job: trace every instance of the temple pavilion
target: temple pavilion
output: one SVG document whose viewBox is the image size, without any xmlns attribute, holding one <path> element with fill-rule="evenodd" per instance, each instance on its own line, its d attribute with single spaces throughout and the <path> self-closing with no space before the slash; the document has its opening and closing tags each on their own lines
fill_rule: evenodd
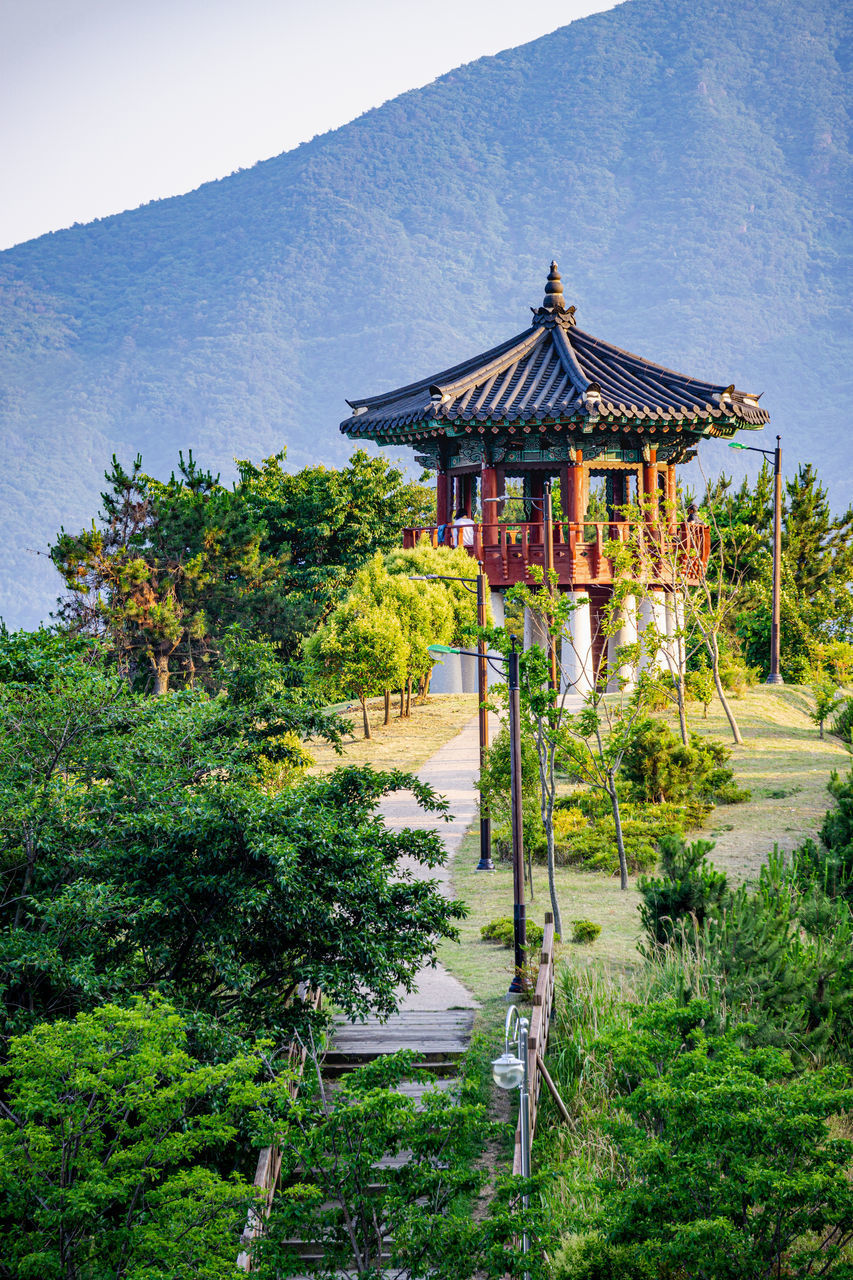
<svg viewBox="0 0 853 1280">
<path fill-rule="evenodd" d="M 435 524 L 402 532 L 405 546 L 425 535 L 434 542 L 463 540 L 489 579 L 494 613 L 501 616 L 501 593 L 516 582 L 529 581 L 529 566 L 545 566 L 551 554 L 560 589 L 575 593 L 580 605 L 573 615 L 576 645 L 590 651 L 571 683 L 583 690 L 605 655 L 597 619 L 612 590 L 613 566 L 604 549 L 609 540 L 631 536 L 626 513 L 639 510 L 649 546 L 663 535 L 681 542 L 705 565 L 711 548 L 707 528 L 676 521 L 676 466 L 693 458 L 702 439 L 732 437 L 740 429 L 759 429 L 770 419 L 753 394 L 683 375 L 594 337 L 577 327 L 574 305 L 566 307 L 558 265 L 552 261 L 541 306 L 533 309 L 530 327 L 484 353 L 385 394 L 349 401 L 353 413 L 340 427 L 354 441 L 370 440 L 380 445 L 411 445 L 421 466 L 437 472 Z M 648 560 L 650 594 L 639 610 L 654 613 L 661 632 L 674 630 L 673 586 L 661 561 Z M 556 513 L 552 540 L 546 548 L 543 493 L 545 482 L 552 481 Z M 625 620 L 625 631 L 611 643 L 626 643 L 643 623 L 643 617 Z M 452 523 L 460 508 L 474 523 L 463 539 Z"/>
</svg>

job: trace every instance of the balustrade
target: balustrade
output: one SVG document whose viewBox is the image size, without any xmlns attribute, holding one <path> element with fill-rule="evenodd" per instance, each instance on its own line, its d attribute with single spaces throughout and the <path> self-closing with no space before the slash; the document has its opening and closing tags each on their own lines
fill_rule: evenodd
<svg viewBox="0 0 853 1280">
<path fill-rule="evenodd" d="M 663 523 L 639 523 L 616 521 L 554 522 L 554 566 L 560 586 L 610 585 L 619 573 L 609 552 L 615 542 L 626 546 L 631 573 L 643 581 L 665 585 L 681 580 L 696 581 L 702 576 L 710 555 L 710 530 L 703 524 L 690 522 L 673 526 Z M 412 548 L 425 535 L 432 545 L 454 545 L 456 539 L 474 559 L 482 562 L 491 587 L 500 588 L 531 580 L 529 570 L 532 565 L 544 569 L 546 560 L 542 524 L 537 522 L 500 522 L 460 527 L 432 525 L 403 529 L 403 547 Z M 467 546 L 462 540 L 466 531 L 472 540 Z"/>
</svg>

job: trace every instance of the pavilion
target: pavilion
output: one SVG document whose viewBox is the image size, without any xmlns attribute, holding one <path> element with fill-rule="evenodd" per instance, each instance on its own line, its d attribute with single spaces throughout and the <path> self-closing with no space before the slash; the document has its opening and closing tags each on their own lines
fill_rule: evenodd
<svg viewBox="0 0 853 1280">
<path fill-rule="evenodd" d="M 731 438 L 738 429 L 759 429 L 770 419 L 755 395 L 680 374 L 591 336 L 577 327 L 574 306 L 566 306 L 558 266 L 552 261 L 541 306 L 533 310 L 530 327 L 492 349 L 445 370 L 381 395 L 348 401 L 353 413 L 340 427 L 352 440 L 370 440 L 380 445 L 412 445 L 418 462 L 437 473 L 436 524 L 403 532 L 405 546 L 426 534 L 433 542 L 453 540 L 452 517 L 460 509 L 475 520 L 469 551 L 482 564 L 491 588 L 494 612 L 501 616 L 500 594 L 517 582 L 530 581 L 529 566 L 545 566 L 550 555 L 560 589 L 574 593 L 578 606 L 573 614 L 574 650 L 590 653 L 568 678 L 583 692 L 604 656 L 597 619 L 613 588 L 613 563 L 604 551 L 607 541 L 630 536 L 626 508 L 639 512 L 650 543 L 663 535 L 682 542 L 706 565 L 710 549 L 708 529 L 676 520 L 676 466 L 695 457 L 698 444 L 705 438 Z M 640 608 L 671 634 L 676 626 L 672 587 L 660 562 L 649 571 L 650 595 Z M 543 492 L 547 480 L 554 482 L 560 505 L 551 542 L 546 547 Z M 524 504 L 521 519 L 505 519 L 507 487 L 515 485 Z M 635 638 L 638 620 L 628 617 L 614 645 Z"/>
</svg>

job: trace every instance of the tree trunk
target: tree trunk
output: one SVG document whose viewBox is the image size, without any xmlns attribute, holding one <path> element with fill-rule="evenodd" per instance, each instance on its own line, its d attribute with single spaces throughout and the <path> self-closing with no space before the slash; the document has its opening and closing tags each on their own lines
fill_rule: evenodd
<svg viewBox="0 0 853 1280">
<path fill-rule="evenodd" d="M 400 697 L 399 718 L 404 718 L 404 713 L 405 691 L 404 686 L 401 686 L 400 691 Z"/>
<path fill-rule="evenodd" d="M 618 797 L 614 777 L 611 771 L 608 777 L 608 789 L 613 813 L 620 870 L 620 888 L 625 891 L 628 887 L 628 872 L 626 855 L 625 851 Z"/>
<path fill-rule="evenodd" d="M 388 725 L 390 722 L 390 708 L 391 692 L 389 688 L 384 691 L 384 725 Z"/>
<path fill-rule="evenodd" d="M 715 635 L 711 640 L 709 647 L 712 665 L 712 671 L 717 694 L 729 723 L 734 742 L 738 745 L 743 745 L 743 739 L 736 719 L 724 692 L 719 672 L 719 651 Z"/>
<path fill-rule="evenodd" d="M 819 722 L 819 737 L 822 741 L 824 738 L 824 721 L 822 718 Z"/>
<path fill-rule="evenodd" d="M 556 887 L 553 821 L 553 805 L 550 819 L 546 827 L 547 849 L 547 866 L 549 893 L 554 920 L 555 932 L 561 939 L 563 935 L 561 917 Z"/>
<path fill-rule="evenodd" d="M 365 739 L 371 739 L 371 732 L 366 703 L 366 698 L 361 698 L 360 701 L 363 714 L 363 721 L 364 735 Z"/>
<path fill-rule="evenodd" d="M 158 655 L 154 662 L 154 691 L 156 696 L 162 696 L 168 693 L 169 677 L 170 675 L 168 663 L 168 656 L 164 655 Z"/>
<path fill-rule="evenodd" d="M 685 680 L 682 667 L 680 668 L 677 679 L 677 702 L 680 734 L 683 745 L 688 745 L 688 735 L 686 717 L 686 709 Z"/>
<path fill-rule="evenodd" d="M 408 676 L 406 684 L 406 717 L 408 718 L 411 713 L 411 703 L 412 681 L 411 676 Z"/>
</svg>

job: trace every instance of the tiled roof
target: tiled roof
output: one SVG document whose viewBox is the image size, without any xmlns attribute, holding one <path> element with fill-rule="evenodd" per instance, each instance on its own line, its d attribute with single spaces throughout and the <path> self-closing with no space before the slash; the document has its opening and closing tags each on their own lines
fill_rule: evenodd
<svg viewBox="0 0 853 1280">
<path fill-rule="evenodd" d="M 589 335 L 575 326 L 574 307 L 565 308 L 556 264 L 552 264 L 543 306 L 534 312 L 533 324 L 524 332 L 482 354 L 446 370 L 380 396 L 348 401 L 354 412 L 340 427 L 347 436 L 391 439 L 418 430 L 420 423 L 434 431 L 448 426 L 488 422 L 495 425 L 550 421 L 630 419 L 641 430 L 644 423 L 688 423 L 694 430 L 729 436 L 735 428 L 759 428 L 769 420 L 769 414 L 756 403 L 758 398 L 725 385 L 716 385 L 682 375 Z"/>
</svg>

